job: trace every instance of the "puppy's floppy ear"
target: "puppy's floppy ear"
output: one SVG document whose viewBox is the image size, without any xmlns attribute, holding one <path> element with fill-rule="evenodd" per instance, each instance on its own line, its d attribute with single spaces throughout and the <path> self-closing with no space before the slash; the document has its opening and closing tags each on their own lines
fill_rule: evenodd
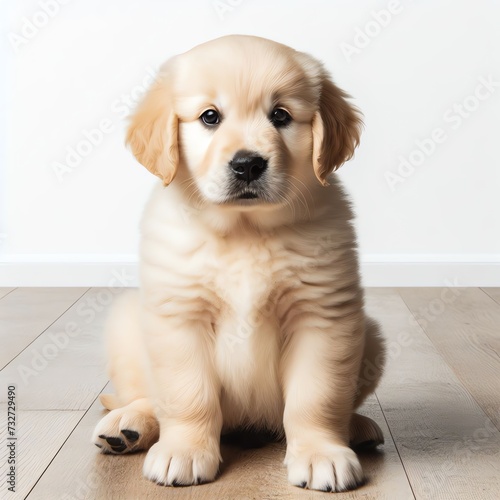
<svg viewBox="0 0 500 500">
<path fill-rule="evenodd" d="M 170 184 L 176 174 L 179 159 L 178 144 L 178 119 L 173 110 L 171 80 L 171 61 L 161 68 L 159 75 L 152 87 L 141 102 L 132 118 L 128 130 L 126 140 L 137 160 L 149 170 L 163 180 L 164 185 Z"/>
<path fill-rule="evenodd" d="M 328 185 L 327 176 L 352 157 L 359 142 L 362 124 L 361 116 L 358 110 L 346 100 L 349 96 L 343 91 L 334 85 L 324 69 L 321 78 L 321 91 L 318 110 L 314 116 L 312 125 L 313 141 L 313 165 L 316 176 L 323 185 Z"/>
</svg>

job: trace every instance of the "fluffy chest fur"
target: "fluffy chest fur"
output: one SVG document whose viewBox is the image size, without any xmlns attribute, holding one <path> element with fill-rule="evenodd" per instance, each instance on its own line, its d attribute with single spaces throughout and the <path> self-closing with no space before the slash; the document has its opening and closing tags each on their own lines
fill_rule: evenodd
<svg viewBox="0 0 500 500">
<path fill-rule="evenodd" d="M 282 400 L 279 380 L 280 356 L 283 334 L 279 327 L 274 302 L 279 283 L 282 279 L 278 264 L 278 251 L 275 239 L 271 238 L 250 242 L 245 240 L 226 242 L 224 251 L 218 251 L 209 269 L 209 276 L 214 292 L 220 301 L 220 309 L 215 322 L 215 354 L 216 368 L 222 384 L 222 403 L 226 426 L 233 427 L 242 423 L 275 427 L 282 421 L 281 407 L 275 403 Z M 240 255 L 247 255 L 243 260 Z"/>
<path fill-rule="evenodd" d="M 282 406 L 275 403 L 282 400 L 280 377 L 280 354 L 283 336 L 278 325 L 274 301 L 277 293 L 289 270 L 283 267 L 285 249 L 279 235 L 271 234 L 259 237 L 244 230 L 223 239 L 199 223 L 196 214 L 188 213 L 189 217 L 178 216 L 187 211 L 162 194 L 160 189 L 154 195 L 143 224 L 142 266 L 142 282 L 150 297 L 154 297 L 154 308 L 168 314 L 171 307 L 182 313 L 184 304 L 184 318 L 190 317 L 205 324 L 210 338 L 209 346 L 221 387 L 221 401 L 225 426 L 230 428 L 241 425 L 265 425 L 279 429 L 282 419 Z"/>
<path fill-rule="evenodd" d="M 202 222 L 202 214 L 187 207 L 173 196 L 165 196 L 163 189 L 157 189 L 146 211 L 143 224 L 142 265 L 142 286 L 149 300 L 148 306 L 165 315 L 174 314 L 181 320 L 192 320 L 202 322 L 207 330 L 208 346 L 221 387 L 221 401 L 225 426 L 252 425 L 281 428 L 283 406 L 276 401 L 282 401 L 283 345 L 287 336 L 287 315 L 293 314 L 294 302 L 298 300 L 294 290 L 300 290 L 304 299 L 306 291 L 304 283 L 308 282 L 307 300 L 316 303 L 331 292 L 334 276 L 329 276 L 332 261 L 345 258 L 344 240 L 352 239 L 349 229 L 332 226 L 328 231 L 309 222 L 305 228 L 283 227 L 279 229 L 258 230 L 242 222 L 234 226 L 228 234 L 222 237 L 213 227 Z"/>
</svg>

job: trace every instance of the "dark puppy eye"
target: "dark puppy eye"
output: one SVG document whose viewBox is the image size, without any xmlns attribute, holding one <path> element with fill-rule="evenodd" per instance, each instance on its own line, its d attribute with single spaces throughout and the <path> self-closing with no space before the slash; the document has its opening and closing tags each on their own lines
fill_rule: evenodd
<svg viewBox="0 0 500 500">
<path fill-rule="evenodd" d="M 281 108 L 275 108 L 271 113 L 270 120 L 276 128 L 286 127 L 292 120 L 291 116 L 285 109 Z"/>
<path fill-rule="evenodd" d="M 201 121 L 206 125 L 210 127 L 212 127 L 220 123 L 220 116 L 218 112 L 212 109 L 210 109 L 204 112 L 200 117 Z"/>
</svg>

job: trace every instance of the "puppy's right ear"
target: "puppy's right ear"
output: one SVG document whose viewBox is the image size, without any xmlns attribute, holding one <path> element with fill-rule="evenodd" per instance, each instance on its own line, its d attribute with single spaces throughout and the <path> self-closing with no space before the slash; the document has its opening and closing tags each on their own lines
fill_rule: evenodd
<svg viewBox="0 0 500 500">
<path fill-rule="evenodd" d="M 127 134 L 126 141 L 138 161 L 150 171 L 161 179 L 165 185 L 170 184 L 176 175 L 179 160 L 178 143 L 178 119 L 173 109 L 169 63 L 161 69 L 159 76 L 138 107 L 131 119 Z"/>
<path fill-rule="evenodd" d="M 313 166 L 318 179 L 324 186 L 328 185 L 327 177 L 333 171 L 337 169 L 346 161 L 350 159 L 359 143 L 362 125 L 361 113 L 347 101 L 349 96 L 332 82 L 327 73 L 323 68 L 319 108 L 314 117 L 312 126 L 313 140 Z"/>
</svg>

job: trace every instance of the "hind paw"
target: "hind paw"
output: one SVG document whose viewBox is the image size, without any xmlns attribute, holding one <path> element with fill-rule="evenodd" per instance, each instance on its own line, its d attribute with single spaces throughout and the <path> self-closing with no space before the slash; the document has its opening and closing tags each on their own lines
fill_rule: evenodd
<svg viewBox="0 0 500 500">
<path fill-rule="evenodd" d="M 132 403 L 127 406 L 110 411 L 107 415 L 103 417 L 96 427 L 93 434 L 92 441 L 101 451 L 101 453 L 116 454 L 123 454 L 148 449 L 159 439 L 159 425 L 148 404 L 140 400 Z"/>
</svg>

